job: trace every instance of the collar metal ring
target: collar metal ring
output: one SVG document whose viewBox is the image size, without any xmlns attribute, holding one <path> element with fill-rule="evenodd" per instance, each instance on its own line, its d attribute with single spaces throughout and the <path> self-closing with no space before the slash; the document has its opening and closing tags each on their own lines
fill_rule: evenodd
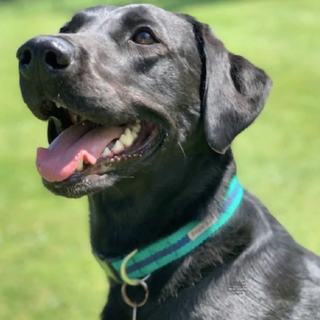
<svg viewBox="0 0 320 320">
<path fill-rule="evenodd" d="M 144 299 L 140 303 L 134 302 L 130 299 L 127 295 L 126 289 L 128 285 L 127 283 L 123 283 L 121 288 L 121 292 L 123 299 L 127 305 L 128 305 L 133 308 L 137 307 L 137 308 L 141 307 L 145 305 L 148 299 L 149 295 L 149 291 L 146 282 L 142 281 L 140 281 L 139 285 L 140 285 L 144 288 L 145 292 L 145 295 Z"/>
</svg>

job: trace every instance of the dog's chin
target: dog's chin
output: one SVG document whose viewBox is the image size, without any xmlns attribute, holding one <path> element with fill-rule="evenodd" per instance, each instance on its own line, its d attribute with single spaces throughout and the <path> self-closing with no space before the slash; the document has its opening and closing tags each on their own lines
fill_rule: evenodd
<svg viewBox="0 0 320 320">
<path fill-rule="evenodd" d="M 88 195 L 93 194 L 114 186 L 121 178 L 121 176 L 116 174 L 105 174 L 103 175 L 92 175 L 74 178 L 73 177 L 61 182 L 49 182 L 44 179 L 42 179 L 44 185 L 48 190 L 57 195 L 69 198 L 79 198 Z"/>
</svg>

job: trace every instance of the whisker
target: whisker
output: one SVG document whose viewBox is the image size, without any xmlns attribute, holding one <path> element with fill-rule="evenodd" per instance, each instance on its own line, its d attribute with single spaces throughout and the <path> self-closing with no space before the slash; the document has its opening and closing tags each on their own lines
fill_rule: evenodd
<svg viewBox="0 0 320 320">
<path fill-rule="evenodd" d="M 184 158 L 184 165 L 186 165 L 187 158 L 184 150 L 180 143 L 178 143 L 179 146 L 183 154 Z"/>
</svg>

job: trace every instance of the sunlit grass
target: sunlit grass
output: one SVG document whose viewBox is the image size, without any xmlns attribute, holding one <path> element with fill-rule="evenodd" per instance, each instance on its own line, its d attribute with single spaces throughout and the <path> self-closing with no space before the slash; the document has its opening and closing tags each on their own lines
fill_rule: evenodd
<svg viewBox="0 0 320 320">
<path fill-rule="evenodd" d="M 55 197 L 43 188 L 34 165 L 36 147 L 46 145 L 46 125 L 36 120 L 22 103 L 18 86 L 18 75 L 15 54 L 17 47 L 30 37 L 40 34 L 54 33 L 70 16 L 70 12 L 63 13 L 48 7 L 43 0 L 40 5 L 24 8 L 0 7 L 0 95 L 1 99 L 0 116 L 0 251 L 0 320 L 48 320 L 97 319 L 104 303 L 107 285 L 102 271 L 91 256 L 88 233 L 87 199 L 71 200 Z M 320 175 L 319 155 L 320 117 L 319 105 L 320 61 L 319 23 L 320 7 L 316 0 L 269 1 L 233 1 L 192 5 L 182 2 L 180 11 L 187 12 L 212 26 L 217 36 L 223 39 L 229 50 L 242 55 L 266 70 L 274 80 L 274 88 L 266 109 L 256 123 L 237 140 L 234 146 L 241 182 L 263 201 L 263 202 L 299 242 L 320 254 L 319 215 Z M 83 6 L 92 6 L 92 1 L 88 2 Z"/>
</svg>

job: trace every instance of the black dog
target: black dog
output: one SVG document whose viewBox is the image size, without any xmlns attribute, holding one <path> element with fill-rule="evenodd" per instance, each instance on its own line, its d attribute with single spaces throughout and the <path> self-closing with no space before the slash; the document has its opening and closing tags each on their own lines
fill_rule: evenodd
<svg viewBox="0 0 320 320">
<path fill-rule="evenodd" d="M 42 120 L 49 120 L 48 131 L 49 149 L 38 149 L 37 166 L 46 187 L 54 193 L 68 197 L 89 196 L 92 249 L 98 260 L 110 275 L 111 288 L 107 304 L 102 313 L 102 319 L 132 319 L 133 310 L 126 298 L 138 304 L 146 298 L 146 303 L 138 309 L 137 320 L 192 319 L 226 319 L 230 320 L 267 319 L 320 319 L 320 259 L 297 244 L 256 198 L 241 188 L 235 177 L 236 169 L 230 146 L 234 137 L 251 124 L 261 111 L 267 99 L 272 83 L 266 74 L 242 57 L 228 52 L 207 26 L 196 21 L 189 16 L 171 13 L 150 5 L 132 5 L 123 7 L 101 6 L 81 11 L 54 36 L 41 36 L 31 39 L 18 50 L 21 89 L 24 100 L 35 116 Z M 118 266 L 124 261 L 124 271 L 138 286 L 123 285 L 121 281 L 128 281 Z M 178 237 L 178 230 L 182 234 L 177 243 L 164 244 L 171 236 Z M 140 279 L 146 272 L 145 265 L 152 270 L 148 279 Z M 128 257 L 128 268 L 123 259 L 135 249 L 139 250 Z M 155 249 L 156 241 L 162 241 L 163 247 Z M 148 255 L 146 248 L 152 248 L 156 250 Z M 134 271 L 141 276 L 133 277 Z M 142 260 L 141 252 L 147 255 Z M 148 286 L 149 297 L 145 294 Z"/>
</svg>

